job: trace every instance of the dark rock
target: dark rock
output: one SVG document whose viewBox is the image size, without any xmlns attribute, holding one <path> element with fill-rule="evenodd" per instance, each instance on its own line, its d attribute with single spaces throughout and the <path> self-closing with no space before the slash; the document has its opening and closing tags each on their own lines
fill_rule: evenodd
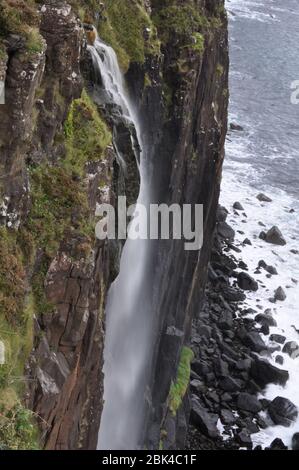
<svg viewBox="0 0 299 470">
<path fill-rule="evenodd" d="M 284 301 L 286 298 L 286 294 L 282 287 L 281 286 L 277 288 L 274 294 L 274 299 L 279 301 Z"/>
<path fill-rule="evenodd" d="M 245 272 L 241 272 L 240 274 L 239 272 L 237 279 L 238 285 L 242 290 L 257 291 L 258 289 L 258 284 L 249 274 Z"/>
<path fill-rule="evenodd" d="M 220 317 L 218 323 L 219 328 L 222 330 L 229 330 L 232 328 L 233 324 L 233 318 L 232 313 L 228 312 L 223 312 Z"/>
<path fill-rule="evenodd" d="M 265 195 L 266 194 L 261 193 L 259 195 L 258 193 L 257 199 L 262 202 L 272 202 L 272 199 Z"/>
<path fill-rule="evenodd" d="M 281 365 L 283 365 L 284 361 L 284 360 L 283 356 L 279 355 L 277 355 L 275 359 L 275 362 Z"/>
<path fill-rule="evenodd" d="M 230 130 L 235 131 L 244 131 L 244 128 L 241 126 L 237 124 L 232 122 L 231 124 L 230 122 Z"/>
<path fill-rule="evenodd" d="M 258 332 L 250 332 L 245 335 L 245 336 L 242 341 L 248 347 L 253 351 L 256 352 L 260 352 L 267 349 L 267 346 Z"/>
<path fill-rule="evenodd" d="M 252 360 L 250 359 L 245 359 L 238 361 L 235 365 L 236 369 L 237 369 L 241 371 L 248 371 L 250 369 Z"/>
<path fill-rule="evenodd" d="M 236 210 L 243 211 L 244 209 L 240 202 L 236 201 L 233 205 L 233 208 Z"/>
<path fill-rule="evenodd" d="M 270 446 L 270 450 L 288 450 L 288 448 L 283 442 L 280 438 L 276 438 L 271 444 Z"/>
<path fill-rule="evenodd" d="M 278 334 L 272 334 L 270 337 L 270 341 L 274 341 L 280 344 L 284 344 L 284 343 L 286 339 L 286 337 L 282 335 Z"/>
<path fill-rule="evenodd" d="M 216 438 L 219 434 L 218 428 L 217 430 L 218 415 L 210 413 L 195 399 L 193 397 L 192 402 L 191 415 L 190 417 L 191 423 L 195 426 L 205 435 L 211 438 Z"/>
<path fill-rule="evenodd" d="M 227 218 L 228 214 L 228 212 L 226 208 L 220 205 L 219 204 L 217 211 L 217 222 L 225 222 Z"/>
<path fill-rule="evenodd" d="M 272 316 L 273 315 L 265 314 L 266 313 L 262 314 L 263 313 L 256 315 L 255 320 L 257 322 L 263 325 L 269 326 L 277 326 L 277 322 L 276 321 Z"/>
<path fill-rule="evenodd" d="M 271 364 L 266 360 L 256 357 L 252 363 L 250 371 L 251 375 L 259 386 L 264 387 L 271 383 L 285 385 L 289 378 L 289 374 L 287 370 L 283 370 L 276 367 Z"/>
<path fill-rule="evenodd" d="M 263 240 L 267 239 L 266 238 L 266 232 L 265 231 L 261 231 L 259 235 L 259 238 Z"/>
<path fill-rule="evenodd" d="M 250 448 L 251 450 L 252 446 L 252 441 L 249 432 L 246 430 L 248 429 L 244 429 L 236 435 L 236 439 L 242 447 Z"/>
<path fill-rule="evenodd" d="M 224 377 L 219 383 L 219 385 L 221 389 L 227 392 L 237 392 L 241 390 L 241 381 L 237 379 L 233 379 L 232 377 L 228 376 L 226 377 Z"/>
<path fill-rule="evenodd" d="M 247 238 L 245 238 L 243 242 L 244 245 L 252 245 L 252 242 Z"/>
<path fill-rule="evenodd" d="M 288 342 L 284 345 L 283 352 L 289 355 L 291 358 L 296 359 L 299 355 L 299 346 L 295 341 L 292 341 Z"/>
<path fill-rule="evenodd" d="M 235 232 L 230 225 L 227 224 L 227 222 L 219 222 L 218 225 L 218 232 L 219 236 L 226 240 L 233 241 L 235 237 Z"/>
<path fill-rule="evenodd" d="M 270 274 L 273 275 L 277 275 L 278 273 L 275 267 L 267 265 L 265 261 L 264 260 L 260 260 L 257 267 L 262 268 L 265 270 Z"/>
<path fill-rule="evenodd" d="M 277 226 L 273 226 L 266 234 L 265 239 L 266 242 L 277 245 L 282 245 L 280 246 L 286 245 L 286 241 L 283 236 L 281 232 Z"/>
<path fill-rule="evenodd" d="M 257 413 L 262 410 L 262 406 L 258 399 L 253 395 L 251 395 L 247 393 L 240 393 L 238 397 L 237 404 L 238 408 L 242 409 L 243 410 L 248 411 L 252 413 Z"/>
<path fill-rule="evenodd" d="M 285 398 L 281 397 L 276 397 L 269 406 L 268 411 L 270 416 L 274 423 L 278 425 L 282 425 L 288 427 L 297 419 L 298 415 L 298 411 L 295 405 L 289 400 Z"/>
<path fill-rule="evenodd" d="M 236 422 L 236 418 L 230 410 L 228 410 L 224 409 L 220 411 L 220 415 L 221 421 L 224 425 L 231 425 L 235 423 Z"/>
<path fill-rule="evenodd" d="M 292 440 L 292 450 L 299 450 L 299 434 L 298 432 L 294 434 Z"/>
<path fill-rule="evenodd" d="M 223 288 L 223 292 L 222 292 L 224 299 L 230 302 L 240 302 L 245 300 L 246 299 L 246 295 L 241 291 L 237 289 L 235 289 L 231 287 L 226 286 Z"/>
</svg>

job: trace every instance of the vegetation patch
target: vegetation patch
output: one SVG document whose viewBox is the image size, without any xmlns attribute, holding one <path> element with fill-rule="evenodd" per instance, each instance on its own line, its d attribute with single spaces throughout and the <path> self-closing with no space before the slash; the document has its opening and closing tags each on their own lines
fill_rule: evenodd
<svg viewBox="0 0 299 470">
<path fill-rule="evenodd" d="M 171 385 L 169 396 L 169 408 L 171 412 L 175 415 L 177 412 L 187 391 L 189 384 L 191 369 L 191 363 L 194 357 L 193 351 L 189 348 L 184 346 L 182 350 L 177 375 L 176 382 Z"/>
<path fill-rule="evenodd" d="M 29 410 L 25 408 L 19 403 L 14 404 L 12 407 L 7 407 L 7 404 L 0 404 L 0 450 L 38 450 L 38 433 L 37 428 L 34 422 L 34 414 Z"/>
</svg>

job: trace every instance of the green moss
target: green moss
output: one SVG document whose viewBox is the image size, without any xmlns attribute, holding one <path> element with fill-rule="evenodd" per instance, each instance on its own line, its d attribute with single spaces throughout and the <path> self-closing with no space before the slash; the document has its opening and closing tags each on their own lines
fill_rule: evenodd
<svg viewBox="0 0 299 470">
<path fill-rule="evenodd" d="M 219 78 L 223 75 L 224 71 L 224 69 L 222 65 L 221 64 L 217 64 L 216 71 L 217 77 Z"/>
<path fill-rule="evenodd" d="M 191 362 L 194 356 L 192 350 L 187 347 L 183 347 L 181 354 L 176 381 L 176 382 L 171 385 L 168 404 L 170 411 L 175 415 L 177 412 L 187 391 L 189 383 L 191 370 Z"/>
<path fill-rule="evenodd" d="M 205 42 L 204 36 L 200 33 L 193 33 L 192 37 L 194 42 L 192 43 L 191 47 L 192 49 L 200 54 L 201 54 L 204 52 Z"/>
<path fill-rule="evenodd" d="M 144 63 L 146 54 L 160 54 L 160 43 L 157 37 L 157 31 L 146 11 L 143 6 L 143 3 L 137 0 L 105 0 L 105 9 L 107 16 L 106 21 L 101 21 L 99 27 L 99 34 L 101 38 L 112 46 L 116 51 L 120 64 L 124 71 L 128 69 L 130 62 Z"/>
<path fill-rule="evenodd" d="M 38 53 L 42 52 L 43 48 L 43 41 L 38 29 L 36 28 L 30 28 L 28 31 L 27 36 L 26 49 L 31 53 Z"/>
<path fill-rule="evenodd" d="M 84 90 L 81 98 L 73 102 L 64 126 L 65 133 L 67 154 L 64 163 L 64 167 L 79 175 L 83 174 L 86 162 L 91 161 L 100 160 L 106 148 L 112 141 L 112 135 L 106 124 L 100 115 L 95 105 Z"/>
<path fill-rule="evenodd" d="M 20 403 L 17 403 L 12 407 L 8 409 L 6 404 L 0 404 L 0 450 L 38 450 L 38 433 L 37 428 L 34 422 L 34 414 L 29 410 L 23 407 Z"/>
<path fill-rule="evenodd" d="M 11 33 L 16 34 L 20 34 L 30 39 L 31 29 L 39 25 L 39 18 L 35 2 L 34 0 L 3 0 L 0 5 L 0 36 L 5 37 Z"/>
</svg>

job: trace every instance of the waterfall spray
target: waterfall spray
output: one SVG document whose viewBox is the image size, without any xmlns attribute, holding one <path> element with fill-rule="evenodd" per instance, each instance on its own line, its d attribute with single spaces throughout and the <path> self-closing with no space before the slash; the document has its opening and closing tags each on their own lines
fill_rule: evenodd
<svg viewBox="0 0 299 470">
<path fill-rule="evenodd" d="M 128 240 L 125 245 L 121 260 L 119 276 L 111 286 L 108 296 L 106 311 L 106 333 L 104 355 L 104 405 L 98 440 L 98 449 L 135 449 L 140 446 L 144 416 L 146 378 L 151 355 L 152 312 L 148 308 L 146 298 L 149 293 L 149 288 L 146 281 L 146 261 L 148 254 L 147 240 Z M 141 185 L 138 203 L 149 204 L 144 164 L 146 151 L 142 141 L 142 134 L 138 117 L 130 101 L 124 85 L 124 79 L 119 67 L 114 50 L 97 38 L 94 45 L 89 47 L 95 69 L 95 73 L 100 74 L 102 86 L 113 102 L 120 106 L 124 116 L 130 120 L 135 127 L 140 149 L 140 163 Z"/>
</svg>

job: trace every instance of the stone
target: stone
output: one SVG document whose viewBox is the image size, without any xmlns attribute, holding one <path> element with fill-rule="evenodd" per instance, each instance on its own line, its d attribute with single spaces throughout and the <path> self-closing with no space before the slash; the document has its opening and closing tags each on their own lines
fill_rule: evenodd
<svg viewBox="0 0 299 470">
<path fill-rule="evenodd" d="M 262 406 L 258 399 L 253 395 L 243 392 L 245 393 L 240 393 L 238 396 L 237 405 L 240 409 L 251 412 L 252 413 L 257 413 L 261 411 L 262 410 Z"/>
<path fill-rule="evenodd" d="M 233 207 L 234 209 L 239 211 L 243 211 L 244 209 L 240 202 L 236 201 L 233 205 Z"/>
<path fill-rule="evenodd" d="M 289 378 L 289 374 L 287 370 L 280 369 L 271 364 L 267 360 L 256 357 L 255 358 L 251 365 L 250 374 L 259 386 L 264 387 L 269 384 L 272 383 L 281 385 L 285 385 Z"/>
<path fill-rule="evenodd" d="M 218 225 L 218 233 L 220 237 L 226 240 L 233 241 L 235 237 L 235 232 L 229 224 L 226 223 L 228 222 L 219 222 Z"/>
<path fill-rule="evenodd" d="M 219 204 L 217 211 L 217 222 L 225 222 L 227 218 L 228 214 L 228 212 L 226 208 L 220 205 Z"/>
<path fill-rule="evenodd" d="M 267 349 L 267 346 L 258 332 L 250 332 L 245 335 L 243 339 L 243 343 L 253 351 L 258 353 L 262 351 Z"/>
<path fill-rule="evenodd" d="M 209 412 L 199 403 L 200 402 L 193 397 L 191 407 L 191 413 L 190 417 L 191 423 L 195 426 L 206 436 L 212 438 L 216 438 L 219 436 L 219 432 L 217 426 L 218 419 L 218 415 Z"/>
<path fill-rule="evenodd" d="M 245 272 L 242 272 L 238 274 L 237 281 L 239 287 L 243 290 L 253 291 L 257 291 L 258 289 L 258 284 L 249 274 Z"/>
<path fill-rule="evenodd" d="M 236 418 L 233 413 L 230 410 L 224 409 L 223 408 L 220 412 L 220 416 L 221 422 L 225 425 L 231 425 L 235 423 L 236 422 Z"/>
<path fill-rule="evenodd" d="M 286 246 L 286 241 L 283 236 L 281 232 L 277 226 L 273 226 L 266 234 L 265 236 L 265 240 L 267 243 L 284 246 L 285 244 Z"/>
<path fill-rule="evenodd" d="M 252 448 L 252 441 L 249 433 L 247 429 L 243 429 L 241 432 L 237 433 L 236 438 L 236 439 L 242 447 L 251 448 Z"/>
<path fill-rule="evenodd" d="M 257 195 L 257 199 L 262 202 L 272 202 L 272 199 L 265 195 L 266 194 L 261 193 Z"/>
<path fill-rule="evenodd" d="M 227 311 L 228 312 L 223 312 L 220 316 L 218 323 L 219 328 L 222 330 L 230 330 L 233 326 L 233 317 L 231 312 Z"/>
<path fill-rule="evenodd" d="M 243 242 L 244 245 L 252 245 L 252 242 L 249 240 L 251 239 L 245 238 Z"/>
<path fill-rule="evenodd" d="M 235 131 L 244 131 L 244 129 L 241 125 L 231 122 L 230 125 L 230 130 Z"/>
<path fill-rule="evenodd" d="M 274 297 L 275 301 L 284 301 L 286 298 L 287 297 L 285 292 L 281 286 L 279 287 L 275 290 Z"/>
<path fill-rule="evenodd" d="M 291 358 L 296 359 L 299 355 L 299 345 L 294 341 L 288 341 L 284 346 L 282 352 L 288 354 Z"/>
<path fill-rule="evenodd" d="M 267 265 L 267 264 L 264 260 L 260 260 L 257 267 L 262 268 L 265 270 L 270 274 L 273 275 L 277 275 L 278 273 L 275 267 Z"/>
<path fill-rule="evenodd" d="M 296 406 L 292 402 L 286 398 L 282 397 L 276 397 L 270 404 L 268 410 L 269 414 L 271 418 L 275 424 L 284 426 L 288 427 L 294 422 L 295 422 L 298 416 L 298 410 Z"/>
<path fill-rule="evenodd" d="M 283 356 L 279 355 L 277 355 L 275 359 L 275 362 L 278 364 L 283 365 L 284 361 L 284 360 Z"/>
<path fill-rule="evenodd" d="M 269 327 L 276 327 L 277 325 L 277 323 L 275 319 L 269 314 L 261 313 L 255 316 L 255 321 L 263 325 L 265 325 Z"/>
<path fill-rule="evenodd" d="M 284 343 L 286 339 L 286 337 L 282 335 L 278 334 L 272 334 L 269 339 L 271 340 L 269 341 L 273 341 L 279 344 L 284 344 Z"/>
<path fill-rule="evenodd" d="M 241 290 L 232 288 L 233 287 L 224 286 L 223 289 L 222 293 L 225 300 L 226 300 L 229 302 L 240 302 L 245 300 L 246 298 L 246 296 Z"/>
<path fill-rule="evenodd" d="M 292 450 L 299 450 L 299 432 L 298 432 L 294 434 L 292 438 Z"/>
<path fill-rule="evenodd" d="M 237 392 L 241 390 L 241 385 L 240 381 L 229 376 L 225 377 L 219 382 L 219 384 L 220 388 L 225 391 L 228 392 Z"/>
<path fill-rule="evenodd" d="M 288 448 L 283 442 L 280 438 L 275 438 L 270 445 L 270 450 L 288 450 Z"/>
</svg>

